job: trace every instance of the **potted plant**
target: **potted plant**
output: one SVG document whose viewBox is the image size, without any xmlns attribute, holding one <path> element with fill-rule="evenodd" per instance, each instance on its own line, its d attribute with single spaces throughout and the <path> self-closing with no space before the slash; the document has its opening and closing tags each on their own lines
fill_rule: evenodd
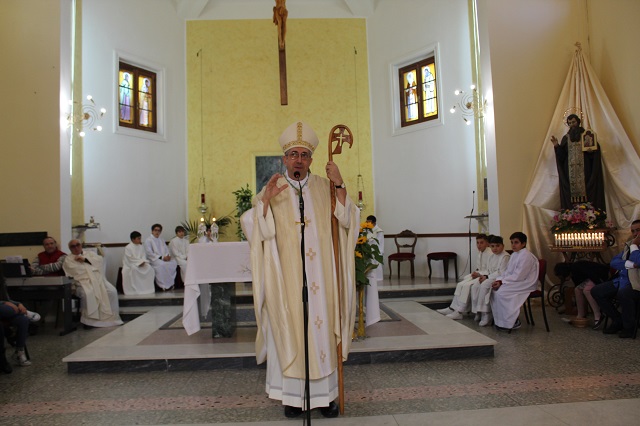
<svg viewBox="0 0 640 426">
<path fill-rule="evenodd" d="M 365 222 L 360 224 L 359 236 L 356 245 L 355 254 L 356 287 L 358 295 L 358 325 L 356 337 L 361 338 L 365 337 L 364 304 L 364 294 L 365 286 L 369 284 L 368 273 L 383 263 L 383 257 L 377 244 L 378 242 L 372 232 L 373 224 Z"/>
<path fill-rule="evenodd" d="M 246 240 L 246 237 L 243 232 L 241 227 L 240 218 L 245 212 L 252 208 L 252 200 L 253 194 L 247 183 L 246 187 L 242 187 L 232 193 L 236 196 L 236 202 L 237 234 L 238 238 L 242 241 Z"/>
</svg>

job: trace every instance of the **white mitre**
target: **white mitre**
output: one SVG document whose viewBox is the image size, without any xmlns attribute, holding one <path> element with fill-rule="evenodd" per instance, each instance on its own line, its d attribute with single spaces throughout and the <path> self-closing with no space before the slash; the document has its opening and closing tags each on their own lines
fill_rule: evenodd
<svg viewBox="0 0 640 426">
<path fill-rule="evenodd" d="M 307 124 L 303 122 L 295 122 L 285 129 L 279 139 L 280 144 L 284 154 L 290 149 L 296 147 L 306 148 L 313 153 L 319 143 L 319 139 L 313 129 Z"/>
</svg>

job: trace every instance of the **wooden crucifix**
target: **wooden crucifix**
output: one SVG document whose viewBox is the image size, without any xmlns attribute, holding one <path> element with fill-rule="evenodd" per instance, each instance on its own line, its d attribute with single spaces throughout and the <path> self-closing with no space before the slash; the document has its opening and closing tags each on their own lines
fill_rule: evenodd
<svg viewBox="0 0 640 426">
<path fill-rule="evenodd" d="M 286 64 L 285 35 L 286 37 L 286 22 L 288 14 L 286 7 L 286 0 L 275 0 L 276 5 L 273 9 L 273 21 L 278 29 L 278 40 L 279 60 L 280 82 L 280 91 L 281 105 L 288 105 L 287 85 Z"/>
</svg>

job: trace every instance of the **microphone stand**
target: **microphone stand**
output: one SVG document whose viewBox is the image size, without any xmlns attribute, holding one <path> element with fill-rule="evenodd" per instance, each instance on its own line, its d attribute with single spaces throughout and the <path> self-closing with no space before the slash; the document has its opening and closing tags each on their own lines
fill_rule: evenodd
<svg viewBox="0 0 640 426">
<path fill-rule="evenodd" d="M 472 265 L 471 256 L 472 244 L 471 223 L 473 214 L 475 206 L 475 189 L 472 194 L 472 208 L 469 217 L 468 237 L 469 239 L 469 267 L 470 275 L 472 272 Z"/>
<path fill-rule="evenodd" d="M 309 363 L 308 324 L 309 320 L 308 303 L 308 293 L 305 258 L 305 229 L 304 202 L 302 194 L 302 187 L 300 183 L 300 173 L 295 171 L 294 175 L 299 185 L 299 202 L 301 233 L 301 242 L 302 278 L 302 293 L 303 313 L 304 317 L 303 322 L 303 329 L 305 353 L 305 397 L 302 406 L 303 412 L 306 404 L 306 416 L 307 424 L 311 425 L 310 394 Z"/>
</svg>

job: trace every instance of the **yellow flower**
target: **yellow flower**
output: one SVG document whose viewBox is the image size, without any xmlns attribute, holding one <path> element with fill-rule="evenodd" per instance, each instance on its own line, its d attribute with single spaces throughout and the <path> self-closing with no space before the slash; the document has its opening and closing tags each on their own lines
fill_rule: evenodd
<svg viewBox="0 0 640 426">
<path fill-rule="evenodd" d="M 361 253 L 357 251 L 355 253 L 355 257 L 360 258 L 364 257 L 363 256 L 362 253 Z"/>
<path fill-rule="evenodd" d="M 357 241 L 357 244 L 363 244 L 367 242 L 367 237 L 365 236 L 360 236 Z"/>
</svg>

